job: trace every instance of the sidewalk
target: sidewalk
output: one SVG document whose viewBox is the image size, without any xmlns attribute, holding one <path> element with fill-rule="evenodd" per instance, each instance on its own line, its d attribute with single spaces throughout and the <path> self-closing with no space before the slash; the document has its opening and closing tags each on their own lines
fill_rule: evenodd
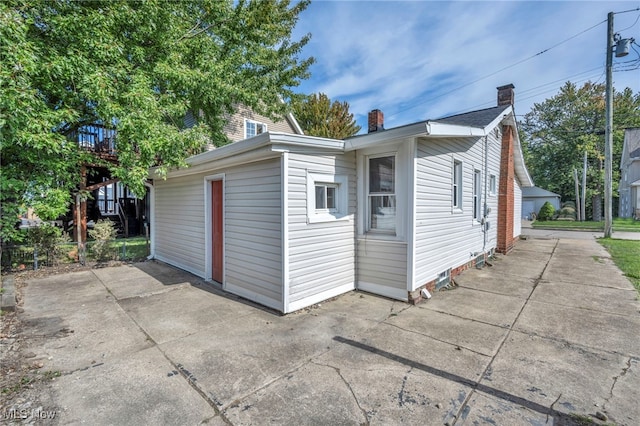
<svg viewBox="0 0 640 426">
<path fill-rule="evenodd" d="M 604 232 L 600 232 L 576 230 L 564 230 L 550 229 L 532 228 L 530 221 L 522 220 L 522 235 L 538 238 L 550 238 L 555 239 L 559 238 L 572 239 L 589 239 L 604 238 Z M 615 239 L 634 240 L 640 240 L 640 232 L 633 232 L 617 231 L 614 229 L 611 237 Z"/>
<path fill-rule="evenodd" d="M 640 424 L 640 408 L 636 402 L 640 381 L 640 306 L 635 289 L 613 264 L 606 251 L 593 240 L 531 239 L 519 242 L 511 255 L 497 257 L 490 268 L 468 270 L 457 278 L 458 288 L 435 293 L 432 299 L 415 306 L 355 291 L 285 317 L 213 288 L 190 274 L 153 262 L 60 275 L 31 281 L 24 290 L 24 323 L 28 346 L 22 349 L 35 355 L 28 361 L 44 363 L 42 371 L 60 372 L 60 377 L 35 387 L 28 403 L 58 413 L 52 424 L 235 424 L 426 424 L 430 425 L 519 424 L 573 424 L 579 419 L 601 417 L 621 425 Z"/>
</svg>

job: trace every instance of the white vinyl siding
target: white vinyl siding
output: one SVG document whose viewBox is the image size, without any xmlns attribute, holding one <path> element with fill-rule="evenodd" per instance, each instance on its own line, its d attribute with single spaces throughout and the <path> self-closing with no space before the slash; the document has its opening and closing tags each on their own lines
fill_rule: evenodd
<svg viewBox="0 0 640 426">
<path fill-rule="evenodd" d="M 514 214 L 513 221 L 514 219 L 513 230 L 513 237 L 516 238 L 520 236 L 521 232 L 522 206 L 522 191 L 517 178 L 514 178 Z"/>
<path fill-rule="evenodd" d="M 273 159 L 232 168 L 225 172 L 225 287 L 232 292 L 272 307 L 280 307 L 282 298 L 282 259 L 281 190 L 280 159 Z"/>
<path fill-rule="evenodd" d="M 205 277 L 205 234 L 204 177 L 216 173 L 225 173 L 224 190 L 224 286 L 228 291 L 277 309 L 282 308 L 281 192 L 280 159 L 272 159 L 224 169 L 213 169 L 203 173 L 155 181 L 155 252 L 158 259 L 191 272 L 201 277 Z"/>
<path fill-rule="evenodd" d="M 358 259 L 357 272 L 359 289 L 381 295 L 407 301 L 407 244 L 403 242 L 378 240 L 369 238 L 360 238 L 358 242 Z"/>
<path fill-rule="evenodd" d="M 156 258 L 202 277 L 205 275 L 205 250 L 203 182 L 203 176 L 186 176 L 165 180 L 155 180 L 155 232 L 154 241 Z"/>
<path fill-rule="evenodd" d="M 483 226 L 479 226 L 473 219 L 473 190 L 474 170 L 480 170 L 483 180 L 485 174 L 499 176 L 500 143 L 491 131 L 488 140 L 488 167 L 484 167 L 484 138 L 449 138 L 445 139 L 419 138 L 418 143 L 416 174 L 415 248 L 414 257 L 415 266 L 414 279 L 411 290 L 419 287 L 437 278 L 441 272 L 464 264 L 472 259 L 471 253 L 482 253 L 484 242 Z M 463 163 L 461 183 L 462 187 L 461 202 L 462 214 L 452 214 L 452 167 L 455 160 Z M 491 211 L 487 220 L 489 224 L 485 252 L 496 246 L 497 197 L 485 197 L 483 192 L 481 197 L 481 207 L 486 200 Z M 484 185 L 480 187 L 484 193 Z"/>
<path fill-rule="evenodd" d="M 289 155 L 288 172 L 288 195 L 289 305 L 289 311 L 303 305 L 304 299 L 313 300 L 324 294 L 324 299 L 355 288 L 355 226 L 356 190 L 355 153 L 332 155 L 293 153 Z M 315 188 L 309 191 L 308 185 L 313 185 L 313 180 L 307 178 L 311 175 L 323 175 L 340 176 L 340 190 L 346 197 L 345 215 L 340 220 L 313 222 L 308 221 L 308 213 L 309 193 L 315 195 Z"/>
</svg>

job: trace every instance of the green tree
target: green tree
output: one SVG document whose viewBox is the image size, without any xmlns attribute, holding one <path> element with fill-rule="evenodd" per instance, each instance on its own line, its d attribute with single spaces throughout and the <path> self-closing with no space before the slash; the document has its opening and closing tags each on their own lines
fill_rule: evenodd
<svg viewBox="0 0 640 426">
<path fill-rule="evenodd" d="M 224 119 L 239 103 L 275 119 L 283 115 L 287 107 L 280 99 L 289 99 L 300 80 L 308 77 L 308 68 L 314 59 L 298 57 L 310 36 L 293 41 L 291 34 L 299 15 L 308 6 L 308 0 L 293 5 L 287 0 L 249 1 L 193 0 L 189 1 L 131 0 L 96 1 L 38 0 L 4 0 L 0 5 L 0 116 L 2 229 L 0 235 L 3 240 L 15 237 L 14 223 L 21 208 L 32 207 L 41 219 L 53 219 L 67 210 L 71 194 L 80 182 L 80 164 L 100 162 L 78 148 L 68 137 L 85 124 L 99 123 L 117 130 L 116 145 L 119 164 L 107 164 L 112 174 L 138 194 L 143 194 L 149 166 L 159 165 L 160 177 L 170 168 L 184 165 L 186 156 L 199 152 L 208 140 L 219 146 L 228 142 L 223 132 Z M 184 116 L 189 111 L 200 111 L 198 126 L 184 130 Z"/>
<path fill-rule="evenodd" d="M 587 202 L 588 207 L 592 195 L 603 193 L 604 160 L 605 88 L 604 84 L 585 83 L 581 88 L 568 81 L 560 90 L 558 94 L 540 103 L 536 103 L 532 109 L 519 124 L 521 132 L 524 153 L 527 166 L 536 185 L 561 195 L 563 199 L 575 199 L 575 186 L 573 178 L 573 168 L 581 170 L 584 151 L 588 153 Z M 616 194 L 619 178 L 619 168 L 625 128 L 640 126 L 640 94 L 635 94 L 628 88 L 619 93 L 614 91 L 613 152 L 613 190 Z"/>
<path fill-rule="evenodd" d="M 357 125 L 353 114 L 349 112 L 349 105 L 346 101 L 342 102 L 337 101 L 331 102 L 327 95 L 323 93 L 319 93 L 299 98 L 292 102 L 294 114 L 298 122 L 306 134 L 314 136 L 338 139 L 343 139 L 354 135 L 359 132 L 362 126 Z"/>
</svg>

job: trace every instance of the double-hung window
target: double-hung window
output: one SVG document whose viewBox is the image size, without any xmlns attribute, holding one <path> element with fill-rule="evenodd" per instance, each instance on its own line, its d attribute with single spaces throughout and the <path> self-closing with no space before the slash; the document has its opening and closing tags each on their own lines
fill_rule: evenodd
<svg viewBox="0 0 640 426">
<path fill-rule="evenodd" d="M 473 181 L 473 218 L 478 221 L 479 221 L 481 217 L 481 172 L 478 170 L 474 170 Z"/>
<path fill-rule="evenodd" d="M 266 124 L 251 120 L 245 119 L 245 138 L 249 138 L 266 132 L 267 128 Z"/>
<path fill-rule="evenodd" d="M 462 210 L 462 206 L 462 168 L 462 162 L 455 159 L 453 165 L 452 188 L 452 205 L 454 209 Z"/>
<path fill-rule="evenodd" d="M 383 156 L 369 157 L 368 162 L 368 230 L 373 230 L 392 233 L 396 232 L 396 216 L 395 155 Z"/>
</svg>

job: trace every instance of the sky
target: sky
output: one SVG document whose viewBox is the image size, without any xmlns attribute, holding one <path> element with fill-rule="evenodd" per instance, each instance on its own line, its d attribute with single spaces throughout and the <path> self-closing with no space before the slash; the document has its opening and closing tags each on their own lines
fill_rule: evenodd
<svg viewBox="0 0 640 426">
<path fill-rule="evenodd" d="M 636 41 L 628 56 L 614 59 L 613 83 L 617 91 L 629 86 L 635 94 L 640 92 L 640 12 L 640 1 L 469 1 L 453 2 L 431 1 L 345 1 L 314 0 L 301 15 L 293 34 L 296 39 L 309 32 L 312 40 L 304 47 L 301 57 L 313 56 L 316 60 L 309 77 L 295 91 L 306 94 L 323 92 L 332 100 L 346 101 L 362 129 L 360 133 L 366 133 L 368 111 L 377 108 L 384 112 L 386 129 L 406 124 L 496 106 L 497 86 L 511 84 L 515 85 L 515 112 L 521 118 L 536 104 L 554 96 L 568 80 L 581 86 L 587 81 L 605 83 L 608 12 L 614 12 L 614 32 Z"/>
</svg>

